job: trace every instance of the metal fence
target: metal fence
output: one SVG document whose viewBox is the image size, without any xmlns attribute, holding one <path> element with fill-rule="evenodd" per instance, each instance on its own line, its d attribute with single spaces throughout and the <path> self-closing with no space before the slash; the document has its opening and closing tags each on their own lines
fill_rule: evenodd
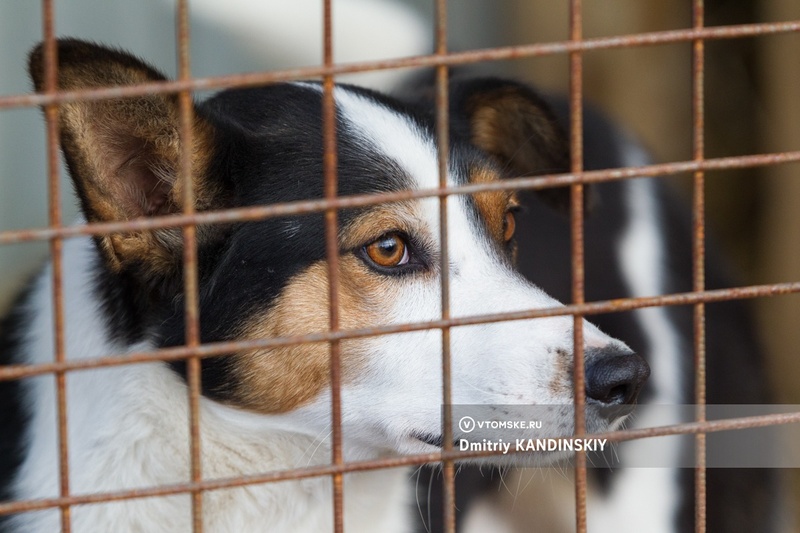
<svg viewBox="0 0 800 533">
<path fill-rule="evenodd" d="M 204 491 L 321 476 L 332 476 L 335 532 L 343 531 L 343 477 L 344 473 L 435 462 L 443 464 L 445 531 L 455 532 L 454 460 L 486 455 L 490 452 L 460 452 L 453 449 L 450 398 L 450 328 L 464 325 L 561 315 L 574 315 L 575 434 L 584 434 L 583 316 L 657 306 L 694 305 L 694 356 L 696 421 L 663 428 L 617 431 L 599 435 L 613 441 L 677 434 L 696 434 L 695 506 L 696 532 L 706 532 L 705 433 L 800 421 L 800 413 L 705 421 L 705 303 L 800 292 L 800 281 L 706 291 L 704 279 L 705 252 L 704 179 L 705 171 L 773 165 L 800 161 L 800 151 L 708 159 L 704 158 L 704 47 L 705 41 L 800 31 L 800 21 L 713 27 L 704 27 L 704 0 L 693 0 L 693 26 L 686 29 L 587 39 L 582 38 L 582 0 L 570 0 L 570 38 L 564 41 L 451 53 L 447 50 L 446 0 L 436 0 L 436 53 L 419 57 L 335 65 L 332 54 L 331 0 L 324 0 L 324 64 L 318 67 L 193 79 L 190 68 L 189 0 L 177 1 L 179 77 L 173 81 L 75 91 L 57 91 L 57 66 L 53 0 L 43 0 L 45 90 L 41 93 L 0 97 L 0 110 L 28 106 L 43 106 L 47 124 L 47 157 L 49 168 L 49 227 L 0 232 L 0 244 L 49 240 L 53 271 L 55 362 L 44 364 L 0 367 L 0 381 L 52 373 L 56 378 L 59 432 L 60 494 L 58 498 L 0 503 L 0 515 L 59 507 L 63 532 L 70 532 L 70 508 L 75 505 L 191 493 L 194 533 L 203 532 L 202 507 Z M 170 93 L 179 94 L 182 146 L 190 146 L 192 116 L 191 91 L 251 86 L 312 77 L 323 78 L 324 199 L 206 212 L 194 212 L 190 151 L 182 152 L 180 174 L 183 181 L 184 214 L 64 227 L 60 210 L 58 116 L 59 103 Z M 243 350 L 323 342 L 329 343 L 332 396 L 332 455 L 330 464 L 226 479 L 204 480 L 201 469 L 199 427 L 200 359 Z M 201 344 L 199 334 L 196 225 L 254 220 L 324 211 L 330 301 L 330 331 L 300 336 Z M 187 361 L 191 447 L 191 482 L 77 496 L 70 493 L 67 438 L 66 373 L 86 369 L 179 359 Z M 458 318 L 449 317 L 447 196 L 494 190 L 549 188 L 571 186 L 572 286 L 573 303 L 564 307 Z M 448 67 L 485 61 L 549 55 L 568 54 L 570 61 L 570 124 L 571 172 L 454 187 L 446 186 L 448 131 Z M 184 346 L 84 360 L 65 359 L 62 240 L 83 235 L 104 235 L 125 231 L 143 231 L 169 227 L 182 227 L 186 337 Z M 693 116 L 693 160 L 639 167 L 584 172 L 582 166 L 582 53 L 591 50 L 645 46 L 682 42 L 692 42 Z M 693 172 L 693 291 L 652 297 L 590 302 L 584 300 L 583 184 Z M 440 198 L 442 317 L 435 321 L 350 330 L 340 329 L 338 310 L 338 279 L 337 212 L 341 209 L 424 197 Z M 345 463 L 342 453 L 339 347 L 341 340 L 426 329 L 442 330 L 443 452 Z M 438 189 L 338 197 L 337 188 L 333 86 L 335 75 L 407 67 L 436 67 L 436 112 L 440 179 Z M 586 532 L 586 456 L 580 452 L 575 457 L 576 531 Z"/>
</svg>

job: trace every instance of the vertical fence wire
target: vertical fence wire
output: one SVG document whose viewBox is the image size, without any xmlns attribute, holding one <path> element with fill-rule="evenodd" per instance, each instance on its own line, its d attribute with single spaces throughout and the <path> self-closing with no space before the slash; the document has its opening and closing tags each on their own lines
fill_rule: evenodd
<svg viewBox="0 0 800 533">
<path fill-rule="evenodd" d="M 323 80 L 323 133 L 324 195 L 326 200 L 335 200 L 338 193 L 336 127 L 336 120 L 333 75 L 324 75 Z M 339 273 L 338 210 L 334 207 L 325 210 L 325 225 L 326 257 L 328 268 L 329 327 L 331 333 L 339 331 Z M 339 466 L 343 464 L 341 417 L 341 360 L 340 341 L 334 339 L 329 342 L 330 364 L 332 443 L 331 455 L 332 465 Z M 344 499 L 343 474 L 338 471 L 332 475 L 333 522 L 335 533 L 344 532 Z M 323 66 L 333 66 L 333 39 L 332 0 L 323 0 Z"/>
<path fill-rule="evenodd" d="M 185 329 L 185 343 L 187 347 L 198 347 L 200 343 L 200 325 L 199 316 L 196 225 L 187 225 L 182 229 L 183 243 L 184 317 Z M 182 186 L 183 213 L 188 216 L 195 213 L 195 205 L 192 160 L 193 133 L 192 128 L 194 121 L 191 91 L 178 92 L 179 115 L 180 158 L 178 183 Z M 200 426 L 201 361 L 198 356 L 191 356 L 186 361 L 188 391 L 190 450 L 190 479 L 194 485 L 202 481 L 201 431 Z M 178 80 L 191 80 L 190 55 L 190 28 L 188 0 L 178 0 L 176 14 L 177 28 Z M 192 529 L 194 533 L 203 533 L 203 491 L 195 487 L 191 492 L 191 505 Z"/>
<path fill-rule="evenodd" d="M 439 189 L 447 188 L 449 161 L 449 99 L 448 66 L 444 64 L 437 67 L 435 92 L 437 149 L 438 157 Z M 453 451 L 451 353 L 450 327 L 442 327 L 442 334 L 442 444 L 445 453 Z M 440 196 L 439 202 L 440 245 L 441 313 L 442 320 L 448 320 L 450 316 L 450 283 L 448 217 L 448 196 Z M 445 533 L 455 533 L 456 520 L 455 487 L 455 465 L 453 459 L 442 459 L 443 475 L 443 524 Z M 447 56 L 447 0 L 437 0 L 435 14 L 435 33 L 436 55 Z"/>
<path fill-rule="evenodd" d="M 59 130 L 59 105 L 51 104 L 44 107 L 46 126 L 48 181 L 48 206 L 50 227 L 59 228 L 62 224 L 60 177 Z M 63 239 L 56 237 L 50 241 L 50 251 L 52 263 L 52 307 L 54 330 L 54 346 L 55 360 L 58 364 L 66 359 L 63 280 Z M 70 492 L 70 481 L 66 376 L 64 372 L 55 372 L 58 434 L 59 492 L 62 497 L 68 497 Z M 58 51 L 55 36 L 55 25 L 54 0 L 43 0 L 44 72 L 44 91 L 51 94 L 58 92 Z M 61 532 L 66 533 L 71 532 L 71 509 L 69 505 L 61 505 L 60 511 Z"/>
<path fill-rule="evenodd" d="M 578 50 L 570 53 L 569 58 L 570 142 L 571 172 L 580 174 L 583 169 L 583 121 L 582 52 Z M 573 304 L 583 304 L 585 300 L 584 243 L 584 185 L 579 182 L 571 186 L 571 240 L 572 296 Z M 574 435 L 579 437 L 585 434 L 585 381 L 583 317 L 580 313 L 573 316 L 574 390 Z M 587 498 L 587 469 L 585 452 L 579 450 L 575 455 L 575 520 L 577 533 L 585 533 L 587 526 L 586 508 Z M 570 0 L 570 41 L 579 43 L 582 39 L 582 0 Z"/>
<path fill-rule="evenodd" d="M 705 290 L 705 210 L 704 171 L 698 170 L 693 175 L 693 291 L 698 292 Z M 693 41 L 692 52 L 692 75 L 693 161 L 702 162 L 704 157 L 704 41 L 700 38 Z M 700 423 L 706 420 L 705 404 L 706 400 L 706 352 L 705 329 L 705 304 L 701 302 L 693 307 L 694 337 L 694 361 L 696 418 Z M 706 434 L 700 431 L 695 438 L 696 469 L 694 474 L 695 490 L 695 533 L 706 533 Z M 704 0 L 693 0 L 693 28 L 698 30 L 704 27 Z"/>
</svg>

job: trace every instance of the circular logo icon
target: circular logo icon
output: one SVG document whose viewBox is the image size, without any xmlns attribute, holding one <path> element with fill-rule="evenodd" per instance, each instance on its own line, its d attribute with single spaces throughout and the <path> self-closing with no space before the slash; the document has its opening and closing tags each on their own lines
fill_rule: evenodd
<svg viewBox="0 0 800 533">
<path fill-rule="evenodd" d="M 463 416 L 459 421 L 459 428 L 465 433 L 470 433 L 475 429 L 476 425 L 475 421 L 472 417 L 468 416 Z"/>
</svg>

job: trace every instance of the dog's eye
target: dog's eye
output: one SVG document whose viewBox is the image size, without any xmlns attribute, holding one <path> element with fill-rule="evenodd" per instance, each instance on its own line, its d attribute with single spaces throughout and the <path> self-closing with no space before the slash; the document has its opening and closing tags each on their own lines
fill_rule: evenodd
<svg viewBox="0 0 800 533">
<path fill-rule="evenodd" d="M 515 217 L 514 213 L 511 211 L 506 212 L 503 224 L 503 229 L 504 233 L 503 238 L 505 242 L 509 242 L 512 238 L 514 236 L 516 224 Z"/>
<path fill-rule="evenodd" d="M 370 260 L 380 267 L 389 268 L 401 266 L 409 263 L 409 255 L 408 246 L 404 238 L 396 233 L 389 233 L 379 238 L 366 246 L 365 251 Z"/>
</svg>

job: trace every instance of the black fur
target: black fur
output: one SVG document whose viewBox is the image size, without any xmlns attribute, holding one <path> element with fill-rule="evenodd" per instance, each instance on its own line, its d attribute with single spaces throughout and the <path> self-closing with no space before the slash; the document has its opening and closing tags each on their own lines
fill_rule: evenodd
<svg viewBox="0 0 800 533">
<path fill-rule="evenodd" d="M 22 389 L 25 383 L 20 380 L 1 380 L 0 385 L 0 503 L 11 498 L 10 483 L 23 458 L 25 431 L 29 415 L 22 401 Z M 30 298 L 32 283 L 29 288 L 22 292 L 15 301 L 11 312 L 0 321 L 0 366 L 15 364 L 23 340 L 20 336 L 30 319 L 30 313 L 27 306 Z M 8 519 L 8 515 L 0 515 L 0 531 L 4 531 L 4 526 Z"/>
</svg>

